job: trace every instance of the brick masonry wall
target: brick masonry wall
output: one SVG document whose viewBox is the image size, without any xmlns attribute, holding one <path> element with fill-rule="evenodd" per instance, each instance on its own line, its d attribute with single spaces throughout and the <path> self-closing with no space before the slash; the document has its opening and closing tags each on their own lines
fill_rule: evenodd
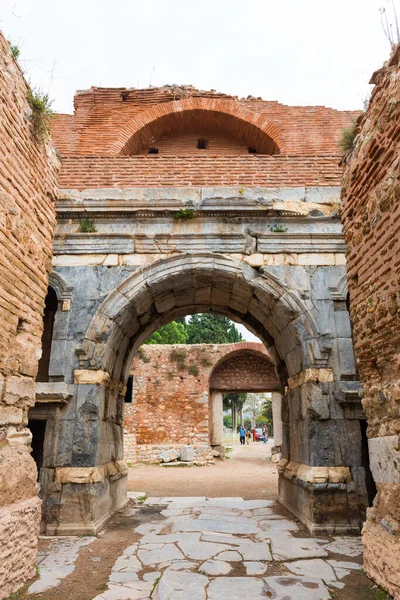
<svg viewBox="0 0 400 600">
<path fill-rule="evenodd" d="M 322 157 L 308 156 L 285 156 L 281 155 L 267 156 L 246 154 L 241 156 L 205 156 L 201 155 L 181 157 L 158 155 L 123 157 L 67 157 L 63 159 L 59 183 L 61 189 L 126 188 L 141 187 L 234 186 L 259 187 L 340 186 L 342 177 L 342 169 L 338 164 L 339 160 L 336 155 L 327 155 Z"/>
<path fill-rule="evenodd" d="M 355 147 L 348 159 L 342 192 L 344 229 L 348 248 L 347 253 L 348 275 L 356 357 L 364 392 L 363 403 L 367 417 L 371 466 L 378 491 L 373 507 L 369 509 L 363 532 L 366 572 L 392 593 L 396 598 L 400 598 L 400 455 L 399 451 L 400 433 L 400 395 L 399 372 L 400 340 L 400 80 L 400 46 L 388 62 L 373 75 L 371 82 L 375 84 L 368 109 L 359 124 Z"/>
<path fill-rule="evenodd" d="M 35 380 L 41 348 L 42 316 L 47 287 L 47 279 L 51 266 L 53 235 L 55 220 L 54 203 L 56 192 L 56 174 L 59 164 L 51 144 L 39 145 L 34 141 L 30 120 L 31 111 L 27 99 L 28 87 L 19 67 L 12 57 L 9 45 L 0 32 L 0 314 L 0 578 L 0 598 L 7 598 L 24 583 L 27 578 L 34 575 L 41 508 L 41 503 L 37 496 L 36 467 L 30 453 L 30 434 L 26 428 L 28 408 L 35 403 Z"/>
<path fill-rule="evenodd" d="M 132 364 L 133 386 L 133 402 L 125 404 L 124 424 L 125 428 L 125 458 L 133 461 L 137 455 L 139 461 L 155 462 L 154 458 L 159 456 L 159 450 L 150 446 L 174 446 L 192 443 L 202 457 L 209 443 L 209 389 L 213 381 L 225 390 L 246 391 L 268 391 L 279 388 L 278 381 L 266 350 L 262 344 L 245 342 L 236 344 L 206 345 L 148 345 L 142 347 Z M 255 370 L 259 371 L 255 380 Z"/>
<path fill-rule="evenodd" d="M 234 125 L 231 118 L 228 126 L 231 132 L 237 128 L 237 137 L 243 135 L 241 128 L 246 129 L 246 137 L 252 124 L 268 123 L 271 135 L 278 141 L 280 152 L 284 154 L 307 155 L 338 154 L 337 142 L 343 129 L 357 113 L 349 111 L 339 111 L 321 106 L 311 107 L 286 106 L 274 101 L 265 101 L 260 98 L 241 99 L 211 91 L 201 91 L 189 86 L 178 88 L 164 87 L 138 90 L 122 88 L 93 88 L 75 94 L 75 115 L 60 115 L 54 123 L 53 136 L 56 144 L 63 156 L 80 155 L 113 155 L 121 153 L 120 140 L 126 141 L 149 122 L 155 123 L 143 140 L 147 148 L 151 139 L 159 140 L 161 125 L 167 126 L 160 118 L 176 111 L 179 115 L 178 124 L 181 130 L 185 127 L 182 115 L 185 111 L 192 111 L 190 118 L 193 123 L 194 111 L 203 108 L 209 113 L 220 109 L 241 120 Z"/>
</svg>

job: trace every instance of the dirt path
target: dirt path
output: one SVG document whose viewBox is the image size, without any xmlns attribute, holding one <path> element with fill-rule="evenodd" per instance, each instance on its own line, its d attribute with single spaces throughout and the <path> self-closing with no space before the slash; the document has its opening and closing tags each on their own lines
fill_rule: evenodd
<svg viewBox="0 0 400 600">
<path fill-rule="evenodd" d="M 158 465 L 141 465 L 129 469 L 128 489 L 136 491 L 143 491 L 149 496 L 200 496 L 215 497 L 238 496 L 246 500 L 255 499 L 275 499 L 277 495 L 277 486 L 278 478 L 276 464 L 270 462 L 270 454 L 273 443 L 271 439 L 266 445 L 260 442 L 246 446 L 234 445 L 229 459 L 224 461 L 218 460 L 215 465 L 200 467 L 162 467 Z"/>
</svg>

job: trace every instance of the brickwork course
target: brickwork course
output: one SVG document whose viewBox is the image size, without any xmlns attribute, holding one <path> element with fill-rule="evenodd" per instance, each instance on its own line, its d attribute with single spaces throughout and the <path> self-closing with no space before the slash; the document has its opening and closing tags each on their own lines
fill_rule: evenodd
<svg viewBox="0 0 400 600">
<path fill-rule="evenodd" d="M 400 599 L 400 456 L 399 452 L 400 416 L 399 356 L 400 352 L 400 224 L 400 46 L 394 49 L 390 60 L 372 76 L 371 83 L 375 84 L 367 111 L 358 121 L 354 148 L 348 157 L 342 192 L 344 232 L 347 244 L 348 280 L 356 357 L 364 392 L 363 403 L 368 421 L 369 448 L 372 472 L 379 492 L 369 512 L 363 532 L 366 572 L 396 597 Z"/>
<path fill-rule="evenodd" d="M 263 344 L 244 342 L 235 344 L 161 345 L 143 345 L 132 363 L 133 388 L 132 403 L 125 403 L 124 425 L 125 433 L 125 458 L 130 461 L 145 462 L 160 462 L 160 453 L 166 447 L 192 444 L 202 456 L 209 451 L 210 437 L 209 414 L 212 410 L 210 390 L 238 392 L 261 392 L 279 390 L 280 386 L 274 367 Z"/>
<path fill-rule="evenodd" d="M 55 218 L 56 174 L 59 163 L 51 143 L 41 144 L 35 141 L 32 130 L 31 111 L 28 101 L 28 86 L 18 65 L 12 56 L 9 44 L 0 32 L 0 294 L 0 559 L 0 598 L 7 598 L 20 587 L 28 577 L 34 576 L 41 509 L 41 503 L 38 497 L 37 470 L 30 452 L 31 434 L 26 428 L 28 410 L 35 402 L 35 378 L 41 352 L 42 316 L 51 264 Z"/>
</svg>

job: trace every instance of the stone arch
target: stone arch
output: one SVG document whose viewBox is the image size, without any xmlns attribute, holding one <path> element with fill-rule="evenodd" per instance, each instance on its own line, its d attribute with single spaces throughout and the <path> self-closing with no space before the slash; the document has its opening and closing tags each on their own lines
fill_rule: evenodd
<svg viewBox="0 0 400 600">
<path fill-rule="evenodd" d="M 244 263 L 223 255 L 203 254 L 174 256 L 156 262 L 132 274 L 107 296 L 93 318 L 86 334 L 80 354 L 81 368 L 104 371 L 112 380 L 124 383 L 127 379 L 133 355 L 144 340 L 161 326 L 176 318 L 199 312 L 210 312 L 227 316 L 233 320 L 242 323 L 262 339 L 277 365 L 284 363 L 289 377 L 293 377 L 306 368 L 316 368 L 326 366 L 329 354 L 320 344 L 318 329 L 312 316 L 297 291 L 290 289 L 266 271 L 262 272 Z"/>
<path fill-rule="evenodd" d="M 256 148 L 258 153 L 265 154 L 274 154 L 279 153 L 280 133 L 280 127 L 265 117 L 248 109 L 241 107 L 237 101 L 230 99 L 222 99 L 191 97 L 183 100 L 162 103 L 139 114 L 126 126 L 120 132 L 112 151 L 117 154 L 128 155 L 139 154 L 142 150 L 150 145 L 149 140 L 196 125 L 201 124 L 206 128 L 211 126 L 236 138 L 250 146 Z"/>
<path fill-rule="evenodd" d="M 59 301 L 68 300 L 72 299 L 72 289 L 66 282 L 59 273 L 53 272 L 49 276 L 48 282 L 49 286 L 53 288 L 57 295 Z"/>
<path fill-rule="evenodd" d="M 125 502 L 126 480 L 127 473 L 123 459 L 123 406 L 124 390 L 134 354 L 147 337 L 161 326 L 176 318 L 199 312 L 211 312 L 225 316 L 245 325 L 263 341 L 277 369 L 284 392 L 282 399 L 282 458 L 279 463 L 279 500 L 315 532 L 358 530 L 364 498 L 363 471 L 360 461 L 359 440 L 359 424 L 342 417 L 343 409 L 335 394 L 342 372 L 332 337 L 319 331 L 313 316 L 318 309 L 311 300 L 304 299 L 294 287 L 278 279 L 268 267 L 255 268 L 240 260 L 220 254 L 202 253 L 198 254 L 174 254 L 135 271 L 106 296 L 95 313 L 77 352 L 80 367 L 74 370 L 74 399 L 76 406 L 76 425 L 71 433 L 67 419 L 60 435 L 72 437 L 72 469 L 58 474 L 66 488 L 78 478 L 82 485 L 76 493 L 90 499 L 88 513 L 84 518 L 77 512 L 79 504 L 65 495 L 69 523 L 62 524 L 63 531 L 76 532 L 83 526 L 98 530 L 111 513 Z"/>
</svg>

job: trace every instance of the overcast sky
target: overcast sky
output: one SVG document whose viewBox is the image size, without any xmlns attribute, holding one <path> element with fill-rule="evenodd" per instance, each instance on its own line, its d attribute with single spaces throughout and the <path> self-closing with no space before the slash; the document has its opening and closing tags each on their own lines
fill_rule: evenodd
<svg viewBox="0 0 400 600">
<path fill-rule="evenodd" d="M 294 105 L 325 105 L 340 109 L 359 109 L 369 89 L 368 81 L 371 74 L 388 56 L 390 48 L 382 30 L 379 8 L 385 6 L 391 11 L 391 0 L 199 0 L 69 0 L 65 2 L 54 0 L 0 0 L 0 26 L 7 38 L 21 47 L 20 63 L 32 85 L 41 87 L 54 98 L 53 108 L 60 112 L 72 112 L 72 101 L 75 90 L 93 86 L 130 87 L 170 84 L 191 84 L 201 89 L 214 89 L 241 97 L 251 95 Z M 394 0 L 399 14 L 399 0 Z"/>
<path fill-rule="evenodd" d="M 59 112 L 72 112 L 74 91 L 94 86 L 113 87 L 143 87 L 167 84 L 191 84 L 201 89 L 212 89 L 241 97 L 251 95 L 292 105 L 323 105 L 341 109 L 360 109 L 369 91 L 368 81 L 371 75 L 388 57 L 391 47 L 383 32 L 379 8 L 386 6 L 390 21 L 394 18 L 390 0 L 113 0 L 0 0 L 0 27 L 11 42 L 18 45 L 21 52 L 19 60 L 31 85 L 49 92 L 54 101 L 53 108 Z M 399 0 L 393 0 L 400 16 Z"/>
</svg>

